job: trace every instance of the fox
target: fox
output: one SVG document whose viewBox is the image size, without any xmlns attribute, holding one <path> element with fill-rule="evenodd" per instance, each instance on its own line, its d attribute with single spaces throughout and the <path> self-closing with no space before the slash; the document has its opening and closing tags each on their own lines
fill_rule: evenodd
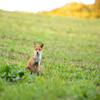
<svg viewBox="0 0 100 100">
<path fill-rule="evenodd" d="M 26 67 L 25 68 L 26 70 L 30 70 L 31 74 L 33 74 L 33 72 L 38 74 L 36 75 L 39 76 L 39 72 L 42 72 L 41 68 L 40 70 L 39 68 L 41 60 L 42 52 L 44 46 L 43 42 L 41 45 L 36 45 L 38 44 L 33 43 L 34 48 L 34 52 L 30 59 L 29 59 Z"/>
</svg>

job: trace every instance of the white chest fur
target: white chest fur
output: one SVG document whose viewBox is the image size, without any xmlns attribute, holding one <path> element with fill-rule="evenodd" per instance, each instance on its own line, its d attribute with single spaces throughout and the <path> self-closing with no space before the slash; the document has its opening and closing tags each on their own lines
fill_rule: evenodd
<svg viewBox="0 0 100 100">
<path fill-rule="evenodd" d="M 35 62 L 39 62 L 41 59 L 41 55 L 35 55 L 34 58 Z"/>
<path fill-rule="evenodd" d="M 33 57 L 34 57 L 33 64 L 36 63 L 38 63 L 38 67 L 40 64 L 41 59 L 41 55 L 42 51 L 40 54 L 35 53 Z"/>
</svg>

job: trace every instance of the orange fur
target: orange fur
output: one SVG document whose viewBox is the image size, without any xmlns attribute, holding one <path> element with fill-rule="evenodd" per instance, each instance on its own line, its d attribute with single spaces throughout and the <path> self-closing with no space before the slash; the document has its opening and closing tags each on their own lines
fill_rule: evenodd
<svg viewBox="0 0 100 100">
<path fill-rule="evenodd" d="M 30 58 L 26 67 L 24 68 L 30 70 L 31 74 L 34 72 L 35 74 L 36 72 L 38 76 L 40 71 L 41 72 L 42 72 L 41 68 L 40 70 L 39 67 L 41 59 L 42 52 L 44 44 L 38 45 L 37 45 L 34 43 L 33 42 L 34 48 L 34 53 L 31 58 Z"/>
</svg>

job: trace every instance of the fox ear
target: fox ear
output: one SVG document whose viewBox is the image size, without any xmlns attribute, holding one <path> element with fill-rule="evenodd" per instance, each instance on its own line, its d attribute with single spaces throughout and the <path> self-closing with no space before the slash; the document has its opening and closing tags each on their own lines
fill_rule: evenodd
<svg viewBox="0 0 100 100">
<path fill-rule="evenodd" d="M 44 44 L 43 43 L 39 46 L 42 48 L 43 48 Z"/>
<path fill-rule="evenodd" d="M 33 45 L 35 46 L 36 45 L 33 41 Z"/>
</svg>

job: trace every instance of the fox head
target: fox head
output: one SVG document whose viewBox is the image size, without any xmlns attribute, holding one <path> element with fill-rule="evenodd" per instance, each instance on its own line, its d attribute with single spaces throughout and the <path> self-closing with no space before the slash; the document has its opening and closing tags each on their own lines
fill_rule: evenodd
<svg viewBox="0 0 100 100">
<path fill-rule="evenodd" d="M 42 52 L 44 44 L 42 43 L 41 45 L 37 45 L 34 43 L 33 42 L 34 47 L 34 51 L 35 55 L 40 55 Z"/>
</svg>

